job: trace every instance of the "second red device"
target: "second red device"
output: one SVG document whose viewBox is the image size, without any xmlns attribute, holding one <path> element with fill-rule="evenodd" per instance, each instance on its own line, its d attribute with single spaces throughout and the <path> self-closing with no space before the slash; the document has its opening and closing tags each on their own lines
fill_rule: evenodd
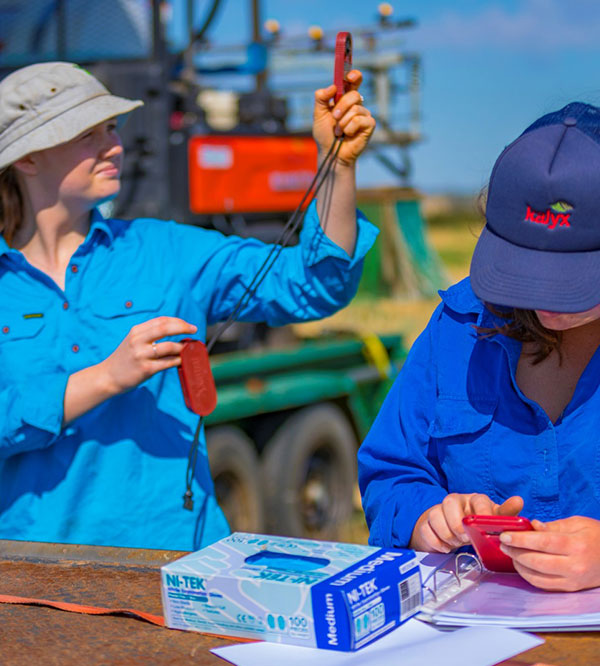
<svg viewBox="0 0 600 666">
<path fill-rule="evenodd" d="M 480 515 L 470 515 L 463 518 L 464 528 L 484 567 L 490 571 L 499 572 L 516 572 L 512 559 L 500 550 L 500 533 L 511 531 L 526 531 L 534 529 L 528 519 L 520 516 Z"/>
</svg>

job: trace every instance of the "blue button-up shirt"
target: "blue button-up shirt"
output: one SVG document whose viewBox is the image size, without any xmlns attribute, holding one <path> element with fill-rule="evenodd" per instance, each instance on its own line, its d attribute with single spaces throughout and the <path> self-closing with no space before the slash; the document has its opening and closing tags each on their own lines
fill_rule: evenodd
<svg viewBox="0 0 600 666">
<path fill-rule="evenodd" d="M 0 409 L 0 538 L 170 549 L 196 549 L 228 534 L 228 527 L 215 499 L 203 437 L 194 479 L 195 512 L 181 508 L 187 458 L 198 417 L 185 407 L 176 368 L 158 373 L 134 389 L 106 401 L 62 428 L 64 392 L 69 376 L 110 356 L 134 325 L 162 315 L 179 317 L 198 326 L 197 338 L 204 339 L 207 325 L 226 319 L 272 247 L 252 239 L 226 238 L 216 231 L 151 219 L 138 219 L 131 222 L 104 218 L 95 210 L 88 235 L 68 264 L 64 292 L 45 274 L 29 264 L 21 252 L 12 249 L 0 238 Z M 327 316 L 350 300 L 358 284 L 364 255 L 375 239 L 376 229 L 359 216 L 357 245 L 352 258 L 323 234 L 314 205 L 307 212 L 299 246 L 285 249 L 238 319 L 277 325 Z"/>
<path fill-rule="evenodd" d="M 490 313 L 474 295 L 468 278 L 441 294 L 442 301 L 425 330 L 413 345 L 405 364 L 359 452 L 359 477 L 372 545 L 405 546 L 410 540 L 415 523 L 424 511 L 443 500 L 448 493 L 484 493 L 499 504 L 514 494 L 524 498 L 523 516 L 547 521 L 579 514 L 600 520 L 600 351 L 596 352 L 578 382 L 572 400 L 554 425 L 541 407 L 521 392 L 515 378 L 522 343 L 500 334 L 487 339 L 477 335 L 474 325 L 490 327 L 504 322 Z"/>
</svg>

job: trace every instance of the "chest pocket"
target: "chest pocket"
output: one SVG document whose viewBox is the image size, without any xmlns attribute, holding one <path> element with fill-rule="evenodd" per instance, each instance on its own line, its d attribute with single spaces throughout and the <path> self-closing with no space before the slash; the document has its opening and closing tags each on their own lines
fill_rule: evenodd
<svg viewBox="0 0 600 666">
<path fill-rule="evenodd" d="M 494 492 L 490 466 L 491 446 L 491 436 L 488 435 L 497 404 L 495 399 L 486 400 L 473 404 L 467 400 L 439 398 L 436 403 L 435 417 L 430 426 L 428 433 L 437 451 L 437 457 L 447 479 L 449 492 L 467 493 L 480 492 L 490 495 Z"/>
<path fill-rule="evenodd" d="M 142 293 L 133 289 L 129 291 L 125 288 L 116 292 L 108 292 L 98 297 L 90 307 L 92 313 L 95 320 L 93 325 L 96 333 L 103 337 L 103 353 L 109 348 L 115 348 L 118 343 L 124 339 L 134 326 L 141 324 L 164 313 L 162 309 L 165 301 L 164 287 L 147 287 Z"/>
<path fill-rule="evenodd" d="M 0 363 L 3 375 L 6 380 L 27 375 L 39 376 L 54 366 L 49 353 L 47 336 L 42 335 L 47 324 L 44 317 L 37 317 L 25 319 L 21 313 L 4 314 L 0 320 Z"/>
<path fill-rule="evenodd" d="M 147 286 L 144 292 L 134 293 L 128 294 L 126 290 L 118 294 L 105 294 L 95 300 L 91 308 L 95 315 L 103 319 L 112 319 L 137 315 L 148 315 L 144 317 L 137 316 L 137 319 L 142 320 L 149 319 L 156 316 L 163 306 L 165 301 L 164 286 L 157 286 Z"/>
<path fill-rule="evenodd" d="M 15 314 L 3 318 L 0 322 L 0 344 L 8 342 L 15 342 L 32 338 L 38 336 L 44 327 L 45 322 L 43 317 L 37 317 L 25 318 L 21 315 Z"/>
</svg>

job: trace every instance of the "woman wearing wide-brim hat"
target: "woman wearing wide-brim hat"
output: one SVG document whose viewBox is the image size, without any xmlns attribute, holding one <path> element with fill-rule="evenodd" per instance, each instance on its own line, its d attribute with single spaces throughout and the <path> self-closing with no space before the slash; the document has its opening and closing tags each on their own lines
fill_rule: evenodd
<svg viewBox="0 0 600 666">
<path fill-rule="evenodd" d="M 0 538 L 190 550 L 228 534 L 226 522 L 216 502 L 203 439 L 193 478 L 195 511 L 183 511 L 181 500 L 187 456 L 198 418 L 185 407 L 175 367 L 180 365 L 181 337 L 192 335 L 204 340 L 207 325 L 226 319 L 269 252 L 270 246 L 176 223 L 149 219 L 127 221 L 103 218 L 96 206 L 118 195 L 123 152 L 118 132 L 120 122 L 143 102 L 113 96 L 92 75 L 72 63 L 53 62 L 34 65 L 16 71 L 0 82 L 0 367 Z M 348 302 L 356 290 L 364 255 L 377 233 L 355 210 L 355 164 L 375 125 L 359 94 L 360 71 L 350 72 L 351 90 L 333 107 L 334 86 L 316 91 L 313 133 L 323 156 L 338 133 L 345 135 L 331 178 L 329 205 L 319 202 L 307 211 L 299 246 L 287 248 L 237 318 L 276 325 L 326 316 Z"/>
</svg>

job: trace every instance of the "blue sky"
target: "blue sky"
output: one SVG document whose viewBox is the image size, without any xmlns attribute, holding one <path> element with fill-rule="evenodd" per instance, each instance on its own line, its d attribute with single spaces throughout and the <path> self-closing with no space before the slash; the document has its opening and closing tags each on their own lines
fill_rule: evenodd
<svg viewBox="0 0 600 666">
<path fill-rule="evenodd" d="M 393 4 L 396 17 L 414 17 L 419 25 L 406 33 L 406 48 L 422 53 L 424 72 L 422 129 L 426 139 L 412 151 L 414 169 L 413 184 L 427 192 L 448 191 L 475 192 L 485 185 L 497 154 L 531 122 L 544 113 L 576 99 L 600 105 L 600 4 L 595 0 L 457 0 L 404 0 Z M 262 0 L 262 19 L 277 18 L 287 34 L 304 34 L 309 25 L 318 24 L 329 30 L 351 29 L 373 21 L 379 3 L 371 0 Z M 209 37 L 216 43 L 239 43 L 250 36 L 249 0 L 227 0 Z M 366 161 L 359 173 L 359 181 L 372 180 L 374 173 Z M 209 4 L 207 0 L 197 3 L 201 10 Z"/>
</svg>

